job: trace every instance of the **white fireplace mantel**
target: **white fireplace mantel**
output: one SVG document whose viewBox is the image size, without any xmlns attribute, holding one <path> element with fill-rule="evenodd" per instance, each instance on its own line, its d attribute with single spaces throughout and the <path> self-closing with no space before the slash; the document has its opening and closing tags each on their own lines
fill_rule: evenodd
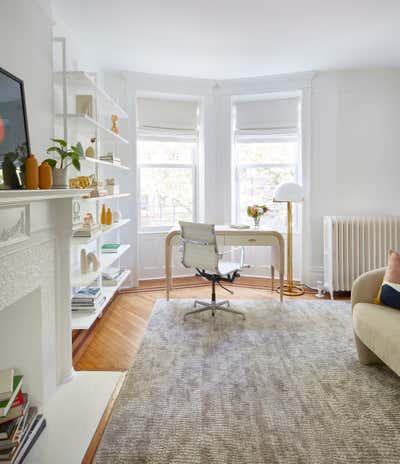
<svg viewBox="0 0 400 464">
<path fill-rule="evenodd" d="M 59 436 L 65 436 L 63 448 L 68 447 L 68 439 L 76 455 L 82 457 L 119 377 L 117 373 L 75 373 L 72 364 L 72 338 L 70 301 L 71 293 L 70 266 L 73 198 L 88 192 L 84 190 L 66 190 L 0 191 L 0 368 L 13 367 L 24 376 L 24 391 L 29 393 L 33 404 L 38 404 L 47 416 L 48 426 L 26 460 L 43 464 L 54 461 L 59 449 Z M 82 411 L 93 393 L 93 389 L 99 390 L 98 403 L 89 411 Z M 79 414 L 85 414 L 85 431 L 71 428 L 72 421 L 76 420 Z M 62 422 L 58 409 L 64 407 Z"/>
</svg>

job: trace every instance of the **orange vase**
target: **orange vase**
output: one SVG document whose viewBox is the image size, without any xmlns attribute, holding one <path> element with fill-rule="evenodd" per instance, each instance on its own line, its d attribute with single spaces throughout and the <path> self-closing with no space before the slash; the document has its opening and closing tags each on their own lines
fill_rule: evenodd
<svg viewBox="0 0 400 464">
<path fill-rule="evenodd" d="M 107 213 L 107 217 L 106 215 L 107 221 L 107 225 L 112 225 L 113 220 L 112 219 L 112 213 L 110 208 L 108 208 Z"/>
<path fill-rule="evenodd" d="M 45 161 L 43 161 L 40 166 L 39 169 L 39 188 L 42 189 L 51 189 L 53 185 L 52 169 L 50 165 Z"/>
<path fill-rule="evenodd" d="M 36 158 L 32 153 L 25 159 L 25 189 L 33 189 L 35 190 L 39 188 L 39 170 L 38 163 Z"/>
<path fill-rule="evenodd" d="M 107 223 L 107 216 L 105 204 L 102 205 L 101 216 L 101 223 L 102 225 L 106 225 Z"/>
</svg>

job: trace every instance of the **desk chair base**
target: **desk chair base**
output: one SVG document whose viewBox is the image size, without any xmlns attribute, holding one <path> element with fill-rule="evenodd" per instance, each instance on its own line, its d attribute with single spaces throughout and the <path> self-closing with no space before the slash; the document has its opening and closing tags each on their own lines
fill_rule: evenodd
<svg viewBox="0 0 400 464">
<path fill-rule="evenodd" d="M 215 285 L 221 281 L 233 282 L 237 274 L 237 272 L 232 275 L 232 277 L 225 278 L 217 275 L 212 275 L 198 269 L 197 270 L 199 275 L 203 277 L 212 282 L 212 295 L 210 303 L 198 300 L 195 300 L 194 305 L 194 310 L 187 312 L 184 316 L 184 320 L 190 315 L 207 311 L 211 311 L 213 317 L 215 317 L 216 311 L 224 311 L 230 313 L 240 315 L 244 321 L 245 319 L 245 313 L 241 311 L 235 310 L 230 308 L 230 304 L 229 300 L 226 300 L 218 302 L 216 300 Z M 232 291 L 223 287 L 223 288 L 231 293 L 233 293 Z M 201 308 L 197 308 L 197 306 L 202 306 Z"/>
<path fill-rule="evenodd" d="M 190 315 L 207 311 L 211 311 L 213 317 L 215 315 L 216 311 L 220 310 L 234 314 L 241 315 L 243 320 L 245 320 L 245 315 L 243 312 L 236 310 L 230 308 L 230 301 L 226 300 L 219 302 L 214 302 L 208 303 L 203 301 L 195 300 L 194 305 L 194 309 L 198 305 L 203 307 L 187 312 L 184 316 L 184 320 L 189 315 Z"/>
</svg>

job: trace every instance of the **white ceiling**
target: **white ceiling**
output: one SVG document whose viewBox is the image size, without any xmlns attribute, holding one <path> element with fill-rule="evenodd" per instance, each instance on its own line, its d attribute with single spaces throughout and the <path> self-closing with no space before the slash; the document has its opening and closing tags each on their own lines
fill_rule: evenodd
<svg viewBox="0 0 400 464">
<path fill-rule="evenodd" d="M 400 0 L 141 0 L 53 0 L 55 21 L 59 17 L 81 45 L 87 48 L 102 68 L 219 79 L 256 76 L 311 70 L 392 66 L 400 66 Z"/>
</svg>

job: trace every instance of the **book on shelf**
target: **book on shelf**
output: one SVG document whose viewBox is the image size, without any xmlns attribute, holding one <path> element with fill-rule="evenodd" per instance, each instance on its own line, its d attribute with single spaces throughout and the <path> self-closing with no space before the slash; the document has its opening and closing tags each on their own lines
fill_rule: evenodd
<svg viewBox="0 0 400 464">
<path fill-rule="evenodd" d="M 95 312 L 104 302 L 106 298 L 104 295 L 102 295 L 94 301 L 89 303 L 85 302 L 72 302 L 71 305 L 71 310 L 74 311 L 78 311 Z"/>
<path fill-rule="evenodd" d="M 12 392 L 10 396 L 2 401 L 0 401 L 0 416 L 7 416 L 7 415 L 9 411 L 13 406 L 14 400 L 16 400 L 16 398 L 21 389 L 21 388 L 23 381 L 23 376 L 21 375 L 13 375 L 13 379 Z M 4 417 L 0 417 L 0 423 L 3 418 Z"/>
<path fill-rule="evenodd" d="M 119 157 L 114 154 L 110 152 L 108 153 L 102 155 L 101 154 L 99 159 L 103 161 L 106 161 L 111 162 L 117 164 L 119 164 L 121 161 L 120 157 Z"/>
<path fill-rule="evenodd" d="M 97 287 L 85 287 L 87 288 L 82 288 L 74 292 L 73 298 L 88 299 L 92 299 L 98 297 L 101 293 L 101 288 Z"/>
<path fill-rule="evenodd" d="M 121 246 L 120 244 L 116 243 L 109 243 L 107 244 L 103 244 L 101 249 L 102 253 L 117 253 L 119 250 Z"/>
<path fill-rule="evenodd" d="M 89 225 L 85 224 L 81 224 L 73 230 L 73 237 L 91 237 L 98 232 L 99 232 L 100 228 L 99 224 Z"/>
<path fill-rule="evenodd" d="M 6 368 L 8 369 L 4 369 L 0 370 L 0 401 L 9 400 L 13 392 L 13 387 L 14 369 L 12 368 Z"/>
</svg>

